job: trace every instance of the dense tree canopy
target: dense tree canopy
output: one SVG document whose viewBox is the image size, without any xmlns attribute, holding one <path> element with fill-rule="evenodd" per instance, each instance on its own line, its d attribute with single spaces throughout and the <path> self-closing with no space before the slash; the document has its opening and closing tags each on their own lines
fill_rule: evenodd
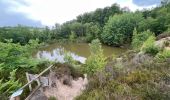
<svg viewBox="0 0 170 100">
<path fill-rule="evenodd" d="M 127 13 L 120 15 L 116 15 L 112 17 L 110 17 L 110 18 L 106 24 L 103 31 L 102 36 L 102 38 L 103 42 L 109 45 L 114 45 L 119 46 L 126 42 L 129 42 L 130 41 L 132 36 L 133 30 L 136 26 L 137 28 L 139 24 L 139 22 L 143 20 L 142 14 L 138 13 L 134 14 L 135 13 Z"/>
</svg>

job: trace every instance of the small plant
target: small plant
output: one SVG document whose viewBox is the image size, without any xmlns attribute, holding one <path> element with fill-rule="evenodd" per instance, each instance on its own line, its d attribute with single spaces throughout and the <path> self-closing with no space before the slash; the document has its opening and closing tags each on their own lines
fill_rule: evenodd
<svg viewBox="0 0 170 100">
<path fill-rule="evenodd" d="M 164 50 L 158 53 L 155 58 L 160 61 L 163 61 L 167 59 L 168 58 L 170 58 L 170 50 L 165 50 L 164 48 Z"/>
<path fill-rule="evenodd" d="M 159 47 L 155 46 L 154 41 L 155 43 L 155 37 L 154 36 L 150 36 L 144 43 L 141 49 L 143 49 L 141 50 L 148 54 L 150 54 L 154 56 L 155 55 L 160 51 Z"/>
<path fill-rule="evenodd" d="M 75 61 L 71 55 L 71 53 L 69 52 L 65 52 L 64 59 L 65 62 L 71 64 L 75 64 Z"/>
<path fill-rule="evenodd" d="M 90 74 L 94 74 L 93 73 L 98 71 L 102 69 L 106 63 L 105 58 L 103 54 L 103 52 L 100 41 L 97 39 L 95 39 L 95 41 L 94 39 L 90 45 L 90 50 L 91 54 L 86 61 L 85 73 L 86 72 Z"/>
<path fill-rule="evenodd" d="M 148 30 L 141 33 L 138 33 L 136 29 L 136 27 L 133 32 L 132 43 L 132 45 L 133 49 L 138 50 L 140 50 L 141 47 L 146 40 L 151 36 L 153 36 L 153 33 L 152 32 Z"/>
<path fill-rule="evenodd" d="M 21 85 L 18 80 L 16 80 L 15 76 L 16 70 L 12 70 L 14 71 L 10 72 L 10 76 L 8 81 L 1 79 L 0 82 L 0 94 L 1 94 L 4 95 L 2 94 L 9 96 L 17 89 L 21 87 Z"/>
</svg>

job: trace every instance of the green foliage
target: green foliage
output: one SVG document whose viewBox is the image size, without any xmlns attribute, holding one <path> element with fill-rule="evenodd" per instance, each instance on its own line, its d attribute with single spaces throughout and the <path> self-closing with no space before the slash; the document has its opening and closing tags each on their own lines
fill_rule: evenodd
<svg viewBox="0 0 170 100">
<path fill-rule="evenodd" d="M 143 44 L 149 37 L 155 35 L 150 31 L 148 30 L 141 33 L 138 33 L 135 27 L 133 34 L 132 40 L 132 44 L 131 44 L 133 48 L 133 49 L 137 50 L 141 50 L 140 49 Z"/>
<path fill-rule="evenodd" d="M 114 45 L 119 46 L 130 41 L 133 33 L 134 28 L 139 25 L 138 24 L 142 19 L 143 21 L 143 18 L 141 14 L 139 13 L 133 14 L 135 13 L 125 13 L 121 15 L 116 15 L 112 17 L 110 17 L 110 18 L 104 27 L 102 35 L 101 35 L 103 42 L 109 45 Z"/>
<path fill-rule="evenodd" d="M 94 89 L 96 90 L 93 90 L 89 92 L 84 93 L 84 95 L 79 96 L 74 99 L 77 100 L 105 100 L 105 93 L 99 89 Z"/>
<path fill-rule="evenodd" d="M 155 33 L 157 35 L 161 34 L 165 31 L 166 31 L 169 26 L 170 18 L 170 12 L 169 14 L 170 8 L 170 3 L 165 2 L 167 3 L 165 3 L 164 0 L 162 3 L 164 4 L 155 8 L 155 9 L 144 11 L 144 13 L 143 13 L 146 19 L 142 21 L 141 22 L 138 28 L 138 29 L 140 32 L 148 30 L 148 29 Z"/>
<path fill-rule="evenodd" d="M 156 55 L 156 59 L 159 61 L 164 61 L 168 58 L 170 58 L 170 50 L 163 49 L 165 50 L 161 51 Z"/>
<path fill-rule="evenodd" d="M 72 30 L 71 33 L 69 36 L 69 40 L 72 42 L 74 42 L 76 37 L 76 35 Z"/>
<path fill-rule="evenodd" d="M 100 33 L 99 35 L 100 31 L 100 30 L 99 26 L 93 23 L 87 23 L 85 24 L 86 30 L 86 41 L 90 42 L 94 39 L 96 39 L 100 37 Z"/>
<path fill-rule="evenodd" d="M 146 82 L 151 79 L 151 77 L 148 71 L 137 71 L 130 73 L 126 78 L 125 76 L 124 80 L 126 83 L 131 85 L 136 83 L 141 84 Z"/>
<path fill-rule="evenodd" d="M 170 25 L 166 31 L 167 32 L 170 34 Z"/>
<path fill-rule="evenodd" d="M 71 65 L 75 64 L 75 61 L 71 55 L 71 53 L 69 52 L 65 52 L 64 59 L 65 62 L 71 64 Z"/>
<path fill-rule="evenodd" d="M 136 64 L 131 61 L 135 58 L 128 54 L 123 54 L 125 55 L 121 57 L 123 62 L 122 61 L 122 66 L 125 66 L 120 70 L 115 70 L 115 64 L 117 63 L 116 59 L 108 63 L 111 63 L 105 67 L 106 68 L 101 71 L 101 74 L 96 73 L 92 75 L 94 76 L 89 77 L 89 84 L 86 89 L 81 95 L 76 98 L 76 100 L 86 100 L 91 99 L 89 100 L 94 100 L 102 98 L 101 100 L 118 100 L 116 99 L 125 100 L 129 99 L 138 100 L 168 100 L 170 99 L 169 86 L 168 88 L 169 82 L 169 62 L 167 61 L 162 62 L 158 62 L 153 59 L 149 63 L 145 62 L 146 63 Z M 143 61 L 139 59 L 139 62 Z M 137 54 L 136 52 L 134 56 Z"/>
<path fill-rule="evenodd" d="M 77 17 L 77 21 L 83 23 L 83 24 L 88 23 L 92 23 L 90 22 L 97 23 L 102 27 L 103 27 L 108 20 L 110 16 L 112 16 L 116 14 L 119 14 L 123 12 L 119 6 L 118 4 L 114 4 L 112 5 L 110 6 L 112 7 L 106 7 L 103 9 L 97 9 L 93 12 L 87 13 L 82 14 L 84 15 L 80 15 Z"/>
<path fill-rule="evenodd" d="M 13 41 L 13 43 L 21 43 L 19 44 L 24 45 L 26 44 L 32 39 L 39 39 L 40 42 L 43 42 L 51 39 L 51 32 L 49 28 L 48 27 L 44 28 L 35 28 L 23 26 L 20 25 L 16 27 L 1 27 L 0 30 L 0 41 L 3 42 L 7 42 L 4 40 L 8 39 L 12 39 Z"/>
<path fill-rule="evenodd" d="M 105 65 L 106 63 L 106 61 L 104 60 L 106 60 L 103 54 L 103 52 L 101 44 L 99 40 L 97 39 L 95 39 L 95 41 L 94 39 L 90 45 L 90 49 L 91 55 L 87 58 L 86 63 L 86 65 L 84 69 L 86 73 L 93 74 L 94 72 L 101 71 Z"/>
<path fill-rule="evenodd" d="M 150 36 L 143 44 L 141 50 L 146 53 L 150 54 L 154 56 L 158 53 L 160 49 L 158 48 L 160 47 L 155 46 L 155 41 L 156 37 L 154 36 Z"/>
<path fill-rule="evenodd" d="M 25 72 L 33 70 L 39 63 L 39 61 L 32 58 L 32 53 L 38 45 L 38 40 L 30 40 L 27 44 L 23 46 L 18 43 L 17 44 L 13 43 L 10 43 L 13 41 L 9 40 L 4 43 L 0 42 L 0 75 L 1 79 L 0 86 L 0 94 L 3 93 L 4 93 L 4 95 L 8 96 L 17 89 L 21 86 L 21 82 L 24 83 L 23 78 L 25 76 Z"/>
<path fill-rule="evenodd" d="M 21 87 L 21 83 L 19 83 L 18 79 L 17 81 L 15 77 L 17 76 L 15 74 L 17 70 L 12 70 L 14 71 L 10 72 L 9 80 L 5 80 L 1 79 L 0 82 L 0 98 L 2 94 L 2 96 L 4 96 L 8 97 L 9 96 L 15 91 L 17 90 L 15 89 L 19 89 Z"/>
<path fill-rule="evenodd" d="M 38 63 L 36 61 L 30 58 L 30 56 L 32 53 L 34 49 L 38 44 L 37 41 L 35 41 L 31 40 L 28 45 L 22 46 L 20 44 L 16 44 L 8 42 L 9 43 L 4 43 L 0 42 L 0 57 L 1 55 L 0 62 L 2 70 L 4 70 L 6 74 L 1 73 L 0 75 L 4 75 L 2 76 L 5 77 L 5 75 L 13 70 L 21 67 L 22 68 L 28 68 L 32 66 L 34 66 Z"/>
</svg>

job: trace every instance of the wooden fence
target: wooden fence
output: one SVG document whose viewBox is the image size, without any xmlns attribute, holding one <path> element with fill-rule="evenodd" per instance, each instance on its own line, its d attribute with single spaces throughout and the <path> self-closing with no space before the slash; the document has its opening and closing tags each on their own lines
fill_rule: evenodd
<svg viewBox="0 0 170 100">
<path fill-rule="evenodd" d="M 40 73 L 41 74 L 35 75 L 27 73 L 26 74 L 26 78 L 27 76 L 28 83 L 23 86 L 18 90 L 11 95 L 10 100 L 20 100 L 20 96 L 23 92 L 24 88 L 25 89 L 28 85 L 31 92 L 30 95 L 24 100 L 29 100 L 38 89 L 40 89 L 41 86 L 48 86 L 49 85 L 49 81 L 48 77 L 42 77 L 43 74 L 52 68 L 53 65 L 50 66 Z M 35 81 L 36 81 L 38 85 L 33 91 L 31 84 Z"/>
</svg>

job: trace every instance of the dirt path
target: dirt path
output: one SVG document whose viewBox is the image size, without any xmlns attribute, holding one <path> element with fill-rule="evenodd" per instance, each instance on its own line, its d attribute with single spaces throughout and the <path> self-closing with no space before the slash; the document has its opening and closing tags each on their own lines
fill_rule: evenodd
<svg viewBox="0 0 170 100">
<path fill-rule="evenodd" d="M 44 94 L 49 98 L 51 96 L 58 98 L 56 99 L 59 100 L 73 100 L 76 96 L 80 95 L 83 90 L 84 90 L 86 85 L 87 85 L 88 81 L 86 75 L 84 79 L 80 77 L 76 80 L 71 80 L 71 84 L 72 84 L 71 86 L 65 85 L 59 80 L 56 79 L 55 84 L 57 85 L 54 87 L 50 87 L 45 89 Z"/>
</svg>

